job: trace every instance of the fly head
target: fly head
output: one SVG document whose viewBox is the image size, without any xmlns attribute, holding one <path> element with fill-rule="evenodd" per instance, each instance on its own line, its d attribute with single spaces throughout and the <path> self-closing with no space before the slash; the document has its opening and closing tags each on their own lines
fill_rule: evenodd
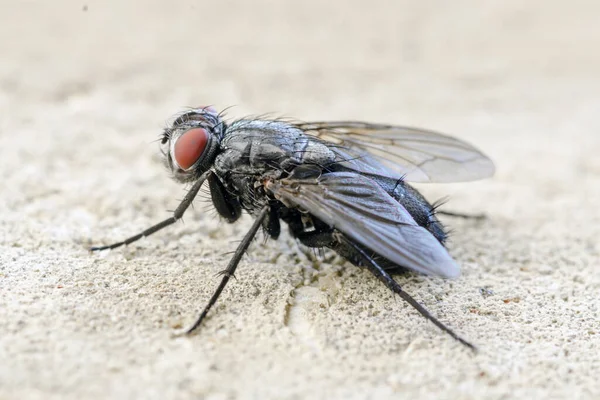
<svg viewBox="0 0 600 400">
<path fill-rule="evenodd" d="M 183 183 L 197 180 L 202 174 L 210 169 L 219 150 L 222 137 L 226 128 L 225 124 L 214 108 L 210 107 L 203 107 L 190 110 L 177 117 L 163 132 L 161 140 L 161 151 L 165 165 L 170 169 L 174 179 Z"/>
</svg>

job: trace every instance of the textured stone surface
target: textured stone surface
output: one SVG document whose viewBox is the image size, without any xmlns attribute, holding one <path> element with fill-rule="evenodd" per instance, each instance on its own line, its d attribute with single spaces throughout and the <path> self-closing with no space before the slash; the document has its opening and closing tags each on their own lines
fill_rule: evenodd
<svg viewBox="0 0 600 400">
<path fill-rule="evenodd" d="M 553 2 L 388 1 L 280 2 L 262 0 L 197 2 L 3 2 L 0 6 L 0 260 L 0 398 L 156 398 L 399 398 L 471 399 L 599 397 L 600 291 L 600 117 L 600 29 L 597 24 L 600 6 L 589 1 Z M 217 285 L 216 275 L 251 222 L 248 218 L 233 226 L 222 223 L 201 199 L 182 223 L 122 250 L 90 256 L 85 246 L 122 239 L 169 215 L 185 191 L 169 179 L 158 160 L 155 139 L 169 116 L 190 105 L 232 106 L 230 117 L 267 112 L 304 119 L 358 119 L 420 126 L 447 132 L 476 144 L 494 159 L 499 171 L 494 179 L 470 184 L 421 186 L 430 199 L 451 196 L 446 209 L 488 214 L 486 222 L 446 220 L 454 231 L 450 250 L 463 267 L 463 276 L 453 281 L 413 275 L 396 279 L 438 317 L 481 348 L 476 356 L 423 319 L 365 272 L 331 258 L 316 264 L 286 236 L 277 242 L 256 242 L 198 336 L 174 339 L 171 333 L 191 322 Z"/>
</svg>

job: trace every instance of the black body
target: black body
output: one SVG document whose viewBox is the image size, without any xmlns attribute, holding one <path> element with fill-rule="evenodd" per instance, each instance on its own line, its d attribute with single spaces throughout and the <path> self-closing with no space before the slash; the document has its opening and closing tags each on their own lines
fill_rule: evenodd
<svg viewBox="0 0 600 400">
<path fill-rule="evenodd" d="M 289 225 L 291 235 L 308 247 L 325 247 L 333 249 L 357 265 L 362 264 L 351 249 L 345 244 L 336 242 L 332 237 L 334 229 L 313 216 L 287 207 L 275 198 L 263 185 L 265 179 L 276 180 L 288 178 L 299 168 L 303 170 L 303 178 L 316 178 L 323 175 L 341 172 L 355 172 L 341 165 L 326 143 L 320 143 L 300 130 L 292 128 L 287 124 L 275 121 L 250 120 L 237 122 L 230 128 L 225 128 L 219 151 L 215 154 L 214 165 L 214 174 L 209 179 L 212 200 L 216 209 L 223 218 L 232 223 L 241 215 L 242 209 L 254 214 L 268 204 L 270 211 L 264 222 L 263 226 L 270 237 L 277 240 L 280 232 L 280 219 Z M 442 225 L 436 217 L 433 206 L 411 186 L 402 180 L 379 176 L 368 176 L 408 211 L 416 223 L 428 230 L 443 245 L 447 235 Z M 381 264 L 388 268 L 403 268 L 380 257 Z M 305 168 L 308 164 L 315 168 Z M 218 180 L 221 184 L 212 184 Z"/>
<path fill-rule="evenodd" d="M 216 292 L 196 322 L 187 332 L 193 331 L 201 322 L 222 291 L 254 236 L 260 228 L 271 238 L 277 239 L 282 229 L 281 222 L 287 225 L 292 236 L 308 247 L 332 249 L 355 265 L 366 267 L 380 280 L 438 326 L 466 345 L 471 346 L 435 318 L 400 288 L 385 270 L 400 269 L 451 277 L 458 276 L 459 269 L 445 249 L 446 232 L 436 216 L 435 209 L 421 194 L 407 183 L 407 179 L 426 181 L 471 180 L 491 175 L 494 166 L 485 156 L 464 142 L 433 132 L 408 128 L 352 122 L 312 123 L 293 123 L 275 120 L 247 119 L 236 121 L 228 126 L 212 108 L 198 108 L 182 114 L 163 133 L 161 144 L 165 163 L 177 181 L 194 184 L 172 217 L 125 241 L 91 249 L 100 250 L 130 243 L 173 223 L 181 217 L 207 179 L 213 204 L 220 216 L 232 224 L 245 211 L 255 217 L 255 222 L 235 253 Z M 185 133 L 195 131 L 181 142 L 199 144 L 192 158 L 176 146 Z M 187 169 L 180 167 L 178 160 L 190 164 Z M 456 169 L 454 176 L 448 169 Z"/>
</svg>

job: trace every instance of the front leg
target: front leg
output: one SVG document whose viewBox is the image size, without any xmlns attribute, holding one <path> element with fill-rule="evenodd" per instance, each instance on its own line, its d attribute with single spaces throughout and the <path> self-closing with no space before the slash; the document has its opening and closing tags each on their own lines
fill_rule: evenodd
<svg viewBox="0 0 600 400">
<path fill-rule="evenodd" d="M 174 223 L 181 218 L 196 196 L 205 180 L 214 173 L 210 170 L 201 175 L 200 177 L 193 185 L 175 211 L 174 210 L 173 216 L 149 228 L 138 234 L 126 239 L 126 240 L 109 245 L 103 246 L 95 246 L 90 248 L 90 251 L 99 251 L 107 249 L 112 249 L 129 244 L 158 231 Z"/>
</svg>

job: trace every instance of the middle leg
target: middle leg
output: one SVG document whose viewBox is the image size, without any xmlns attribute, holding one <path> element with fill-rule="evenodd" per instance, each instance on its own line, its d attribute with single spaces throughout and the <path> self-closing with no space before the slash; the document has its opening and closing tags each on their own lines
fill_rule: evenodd
<svg viewBox="0 0 600 400">
<path fill-rule="evenodd" d="M 265 206 L 259 213 L 252 226 L 243 239 L 236 250 L 233 257 L 225 270 L 221 272 L 222 279 L 215 292 L 202 312 L 195 322 L 185 333 L 189 334 L 199 327 L 211 308 L 215 303 L 228 282 L 233 275 L 242 257 L 246 252 L 250 244 L 261 226 L 269 211 L 269 207 Z"/>
</svg>

